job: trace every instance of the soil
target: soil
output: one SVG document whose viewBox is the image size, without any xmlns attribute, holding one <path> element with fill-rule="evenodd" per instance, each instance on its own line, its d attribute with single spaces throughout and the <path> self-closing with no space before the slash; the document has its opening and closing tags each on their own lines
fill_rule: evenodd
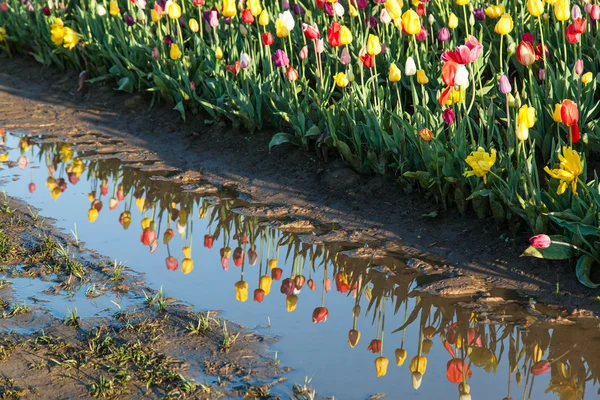
<svg viewBox="0 0 600 400">
<path fill-rule="evenodd" d="M 237 398 L 280 398 L 279 392 L 289 391 L 281 385 L 289 368 L 280 366 L 268 350 L 274 339 L 254 332 L 230 321 L 223 321 L 216 312 L 193 312 L 192 308 L 145 286 L 142 276 L 124 266 L 117 266 L 108 259 L 87 250 L 69 236 L 56 229 L 51 219 L 45 219 L 28 205 L 4 195 L 0 199 L 0 272 L 5 278 L 0 281 L 0 399 L 33 398 L 56 399 L 91 398 L 194 398 L 198 399 Z M 75 312 L 61 319 L 54 317 L 38 293 L 18 293 L 11 283 L 18 278 L 35 278 L 50 285 L 43 295 L 67 296 L 83 290 L 87 297 L 97 298 L 109 292 L 118 293 L 120 301 L 129 300 L 130 306 L 115 313 L 82 318 Z"/>
<path fill-rule="evenodd" d="M 284 145 L 267 150 L 273 132 L 266 129 L 252 136 L 221 121 L 206 126 L 204 115 L 190 116 L 185 123 L 169 105 L 156 104 L 150 109 L 150 99 L 142 94 L 130 95 L 114 91 L 108 83 L 86 84 L 84 90 L 77 92 L 79 84 L 77 72 L 42 67 L 32 59 L 23 57 L 8 59 L 0 57 L 0 125 L 10 129 L 55 136 L 76 142 L 78 137 L 100 134 L 96 148 L 106 146 L 114 151 L 114 139 L 122 140 L 126 145 L 118 144 L 123 157 L 144 163 L 157 162 L 160 168 L 176 168 L 181 172 L 176 178 L 184 184 L 200 179 L 218 187 L 235 188 L 243 197 L 265 205 L 264 214 L 292 216 L 315 225 L 328 224 L 339 228 L 337 234 L 405 259 L 410 259 L 409 265 L 426 273 L 442 271 L 450 277 L 466 275 L 475 279 L 449 279 L 436 284 L 436 293 L 468 293 L 496 288 L 514 290 L 543 302 L 560 304 L 574 316 L 599 314 L 598 292 L 583 287 L 576 279 L 573 263 L 560 263 L 519 257 L 528 244 L 528 232 L 513 233 L 505 227 L 497 227 L 492 217 L 479 221 L 471 209 L 463 217 L 456 210 L 442 211 L 424 192 L 407 193 L 394 176 L 359 176 L 347 164 L 331 153 L 328 161 L 320 159 L 315 152 Z"/>
</svg>

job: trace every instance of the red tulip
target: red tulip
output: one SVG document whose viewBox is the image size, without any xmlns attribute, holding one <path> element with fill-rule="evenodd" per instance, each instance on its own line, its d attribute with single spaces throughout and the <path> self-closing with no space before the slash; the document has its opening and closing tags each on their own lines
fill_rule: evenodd
<svg viewBox="0 0 600 400">
<path fill-rule="evenodd" d="M 119 185 L 117 192 L 117 198 L 119 201 L 123 201 L 124 199 L 124 193 L 122 185 Z"/>
<path fill-rule="evenodd" d="M 103 205 L 101 200 L 100 200 L 97 199 L 92 202 L 92 207 L 96 208 L 97 211 L 100 212 L 102 208 Z"/>
<path fill-rule="evenodd" d="M 249 24 L 253 23 L 255 19 L 254 18 L 250 9 L 244 9 L 242 12 L 242 21 L 247 24 Z"/>
<path fill-rule="evenodd" d="M 71 172 L 66 175 L 68 175 L 68 179 L 70 183 L 74 185 L 78 183 L 80 179 L 75 173 Z"/>
<path fill-rule="evenodd" d="M 238 61 L 237 61 L 232 65 L 226 65 L 225 68 L 228 71 L 234 74 L 235 75 L 239 74 L 239 73 L 241 66 L 240 62 Z"/>
<path fill-rule="evenodd" d="M 304 34 L 304 35 L 308 40 L 312 40 L 316 39 L 320 37 L 320 33 L 317 24 L 309 25 L 303 22 L 302 26 L 302 30 Z"/>
<path fill-rule="evenodd" d="M 522 41 L 518 46 L 516 50 L 516 55 L 518 62 L 525 66 L 529 67 L 535 62 L 536 58 L 535 52 L 533 47 L 531 43 L 524 41 Z"/>
<path fill-rule="evenodd" d="M 546 45 L 538 44 L 535 49 L 536 60 L 543 60 L 545 54 L 546 58 L 549 56 L 549 49 Z"/>
<path fill-rule="evenodd" d="M 552 242 L 550 237 L 549 236 L 544 234 L 540 234 L 532 237 L 529 240 L 531 246 L 538 248 L 543 248 L 541 249 L 548 248 L 551 244 Z"/>
<path fill-rule="evenodd" d="M 358 343 L 360 339 L 360 332 L 356 330 L 352 329 L 351 329 L 348 334 L 348 342 L 351 348 L 354 348 Z"/>
<path fill-rule="evenodd" d="M 569 24 L 566 29 L 565 32 L 567 41 L 572 44 L 579 43 L 581 35 L 581 34 L 576 31 L 573 24 Z"/>
<path fill-rule="evenodd" d="M 326 278 L 325 281 L 325 291 L 328 292 L 331 290 L 331 280 L 330 278 Z"/>
<path fill-rule="evenodd" d="M 576 125 L 569 127 L 569 134 L 573 143 L 577 143 L 581 138 L 579 127 Z"/>
<path fill-rule="evenodd" d="M 257 288 L 259 289 L 255 289 L 254 294 L 254 301 L 260 303 L 264 300 L 265 292 L 263 289 Z"/>
<path fill-rule="evenodd" d="M 539 375 L 544 374 L 550 371 L 551 367 L 551 365 L 547 360 L 543 360 L 536 363 L 531 367 L 531 371 L 533 375 Z"/>
<path fill-rule="evenodd" d="M 294 282 L 291 278 L 287 278 L 283 280 L 281 284 L 280 291 L 282 294 L 289 295 L 293 294 L 295 288 L 295 284 Z"/>
<path fill-rule="evenodd" d="M 228 268 L 229 258 L 223 257 L 221 257 L 221 261 L 222 269 L 226 271 L 228 270 Z"/>
<path fill-rule="evenodd" d="M 332 47 L 336 47 L 341 46 L 340 35 L 341 26 L 337 21 L 333 21 L 331 27 L 329 27 L 327 32 L 328 34 L 328 42 Z"/>
<path fill-rule="evenodd" d="M 561 116 L 563 124 L 570 126 L 577 125 L 578 121 L 579 115 L 576 103 L 569 99 L 565 99 L 562 103 L 560 111 L 561 111 Z"/>
<path fill-rule="evenodd" d="M 108 184 L 104 184 L 100 186 L 101 192 L 101 194 L 106 196 L 108 193 Z"/>
<path fill-rule="evenodd" d="M 262 35 L 262 37 L 263 45 L 268 46 L 272 45 L 274 43 L 274 39 L 273 35 L 269 32 L 264 32 Z"/>
<path fill-rule="evenodd" d="M 327 320 L 328 314 L 328 309 L 325 307 L 316 307 L 313 312 L 312 319 L 313 323 L 325 322 Z"/>
<path fill-rule="evenodd" d="M 193 0 L 193 4 L 196 6 L 200 6 L 205 4 L 205 0 Z"/>
<path fill-rule="evenodd" d="M 419 2 L 419 4 L 417 7 L 416 13 L 420 16 L 422 16 L 426 15 L 426 12 L 425 3 Z"/>
<path fill-rule="evenodd" d="M 48 17 L 50 16 L 52 12 L 50 8 L 48 6 L 44 6 L 42 10 L 44 15 Z"/>
<path fill-rule="evenodd" d="M 591 6 L 590 13 L 590 17 L 595 21 L 600 19 L 600 7 L 598 4 L 594 4 Z"/>
<path fill-rule="evenodd" d="M 451 383 L 456 384 L 463 382 L 463 377 L 471 378 L 472 374 L 472 370 L 468 366 L 462 359 L 454 358 L 449 360 L 447 364 L 447 370 L 446 377 Z"/>
<path fill-rule="evenodd" d="M 244 259 L 244 252 L 242 248 L 240 247 L 238 247 L 234 250 L 233 255 L 233 260 L 236 267 L 240 267 L 243 263 Z"/>
<path fill-rule="evenodd" d="M 316 291 L 316 284 L 312 278 L 307 281 L 307 285 L 310 289 L 312 292 Z"/>
<path fill-rule="evenodd" d="M 468 328 L 467 333 L 468 345 L 474 347 L 482 347 L 483 345 L 482 338 L 480 334 L 478 334 L 474 328 Z"/>
<path fill-rule="evenodd" d="M 204 236 L 204 247 L 210 249 L 213 247 L 214 238 L 212 235 L 208 234 Z"/>
<path fill-rule="evenodd" d="M 585 19 L 581 18 L 577 18 L 572 22 L 574 32 L 581 34 L 586 32 L 587 23 Z"/>
<path fill-rule="evenodd" d="M 174 232 L 173 229 L 169 228 L 167 229 L 166 229 L 163 235 L 163 242 L 166 246 L 169 243 L 174 236 Z"/>
<path fill-rule="evenodd" d="M 170 256 L 166 258 L 166 266 L 168 270 L 172 271 L 176 271 L 178 268 L 178 261 L 174 256 Z"/>
<path fill-rule="evenodd" d="M 365 53 L 359 57 L 360 61 L 363 63 L 366 68 L 372 68 L 374 65 L 374 57 L 367 53 Z"/>
<path fill-rule="evenodd" d="M 271 271 L 271 276 L 273 280 L 280 280 L 283 272 L 281 268 L 273 268 Z"/>
<path fill-rule="evenodd" d="M 448 61 L 443 64 L 442 69 L 442 79 L 445 84 L 450 87 L 454 86 L 455 82 L 455 76 L 458 69 L 458 63 L 453 61 Z"/>
<path fill-rule="evenodd" d="M 372 353 L 379 353 L 381 350 L 382 345 L 382 341 L 378 339 L 373 339 L 370 343 L 367 349 L 372 351 Z"/>
<path fill-rule="evenodd" d="M 300 290 L 303 286 L 305 282 L 305 277 L 302 275 L 298 275 L 294 277 L 294 281 L 296 290 Z"/>
<path fill-rule="evenodd" d="M 150 245 L 150 243 L 156 239 L 156 232 L 153 231 L 149 228 L 145 228 L 142 233 L 140 237 L 140 241 L 146 246 Z"/>
<path fill-rule="evenodd" d="M 64 178 L 60 178 L 56 180 L 56 185 L 63 193 L 67 188 L 67 184 Z M 99 209 L 98 211 L 100 211 Z"/>
<path fill-rule="evenodd" d="M 32 182 L 28 185 L 28 189 L 30 193 L 31 193 L 35 192 L 36 188 L 36 184 L 33 182 Z"/>
<path fill-rule="evenodd" d="M 336 279 L 335 277 L 336 283 L 336 290 L 339 292 L 343 293 L 348 292 L 350 288 L 345 277 L 343 273 L 339 272 L 341 273 L 336 274 Z"/>
<path fill-rule="evenodd" d="M 316 0 L 316 7 L 319 9 L 323 9 L 325 6 L 326 0 Z"/>
</svg>

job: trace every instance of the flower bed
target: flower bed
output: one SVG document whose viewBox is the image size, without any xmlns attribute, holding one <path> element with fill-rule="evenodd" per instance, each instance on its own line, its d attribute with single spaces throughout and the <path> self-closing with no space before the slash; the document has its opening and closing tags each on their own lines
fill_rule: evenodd
<svg viewBox="0 0 600 400">
<path fill-rule="evenodd" d="M 455 206 L 464 214 L 470 206 L 481 219 L 492 216 L 498 224 L 552 236 L 536 237 L 524 254 L 542 258 L 577 259 L 577 276 L 584 285 L 596 287 L 588 278 L 592 265 L 599 260 L 598 206 L 600 199 L 597 177 L 588 171 L 586 161 L 598 143 L 596 91 L 598 65 L 595 54 L 600 6 L 587 2 L 583 8 L 564 0 L 506 1 L 495 6 L 466 0 L 414 2 L 404 4 L 402 0 L 333 0 L 311 4 L 288 0 L 267 5 L 257 0 L 240 1 L 226 0 L 213 6 L 201 0 L 185 1 L 68 1 L 56 4 L 37 0 L 10 0 L 0 3 L 0 50 L 31 53 L 40 63 L 78 68 L 93 82 L 105 80 L 117 81 L 117 89 L 128 92 L 143 90 L 174 105 L 184 119 L 189 112 L 206 111 L 212 120 L 226 118 L 252 132 L 267 124 L 281 127 L 283 132 L 274 135 L 270 146 L 288 142 L 301 146 L 334 148 L 360 172 L 394 173 L 408 188 L 412 183 L 433 193 L 441 207 Z"/>
</svg>

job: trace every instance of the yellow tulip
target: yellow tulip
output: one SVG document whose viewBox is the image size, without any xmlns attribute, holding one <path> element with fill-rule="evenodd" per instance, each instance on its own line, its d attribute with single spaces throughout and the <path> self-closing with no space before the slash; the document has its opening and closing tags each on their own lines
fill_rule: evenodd
<svg viewBox="0 0 600 400">
<path fill-rule="evenodd" d="M 88 210 L 88 219 L 90 223 L 92 223 L 97 219 L 98 215 L 98 210 L 95 208 L 93 207 Z"/>
<path fill-rule="evenodd" d="M 247 0 L 246 5 L 248 9 L 249 9 L 253 16 L 257 16 L 260 14 L 262 17 L 262 8 L 261 4 L 259 0 Z"/>
<path fill-rule="evenodd" d="M 427 366 L 427 361 L 426 357 L 417 355 L 417 356 L 413 357 L 410 364 L 409 369 L 410 373 L 415 373 L 417 372 L 421 374 L 421 375 L 425 374 Z"/>
<path fill-rule="evenodd" d="M 399 367 L 403 365 L 407 357 L 407 352 L 405 349 L 401 349 L 399 348 L 395 350 L 395 354 L 396 362 Z"/>
<path fill-rule="evenodd" d="M 357 17 L 359 14 L 356 8 L 351 4 L 349 4 L 349 13 L 350 17 Z"/>
<path fill-rule="evenodd" d="M 157 23 L 161 20 L 161 17 L 155 9 L 152 9 L 151 12 L 151 18 L 152 22 Z"/>
<path fill-rule="evenodd" d="M 555 123 L 562 123 L 561 108 L 561 104 L 555 104 L 553 114 L 552 112 L 552 117 Z"/>
<path fill-rule="evenodd" d="M 270 20 L 268 12 L 266 10 L 262 10 L 259 17 L 259 23 L 261 26 L 265 26 L 268 25 Z"/>
<path fill-rule="evenodd" d="M 175 20 L 179 19 L 181 16 L 181 8 L 177 3 L 173 2 L 171 2 L 168 6 L 166 11 L 170 19 Z"/>
<path fill-rule="evenodd" d="M 456 29 L 458 26 L 458 20 L 457 16 L 453 13 L 451 13 L 448 20 L 448 27 L 451 29 Z"/>
<path fill-rule="evenodd" d="M 236 299 L 238 301 L 242 302 L 246 302 L 248 298 L 248 283 L 244 281 L 239 281 L 235 283 Z"/>
<path fill-rule="evenodd" d="M 417 71 L 417 82 L 420 84 L 424 85 L 428 83 L 429 81 L 429 80 L 424 70 L 420 69 L 418 70 Z"/>
<path fill-rule="evenodd" d="M 535 123 L 536 118 L 535 113 L 535 109 L 527 105 L 523 105 L 519 110 L 517 118 L 517 128 L 516 135 L 518 140 L 523 141 L 527 140 L 529 136 L 529 128 L 532 128 Z"/>
<path fill-rule="evenodd" d="M 109 12 L 111 15 L 116 16 L 120 14 L 120 10 L 118 4 L 116 0 L 111 0 L 109 4 Z"/>
<path fill-rule="evenodd" d="M 296 308 L 298 297 L 297 295 L 292 295 L 294 294 L 286 296 L 286 306 L 287 312 L 293 312 Z"/>
<path fill-rule="evenodd" d="M 380 356 L 375 359 L 375 365 L 377 376 L 380 377 L 385 376 L 387 372 L 387 369 L 389 362 L 388 358 Z"/>
<path fill-rule="evenodd" d="M 344 72 L 340 72 L 333 77 L 335 82 L 338 87 L 344 88 L 348 86 L 349 82 L 349 81 L 346 74 Z"/>
<path fill-rule="evenodd" d="M 533 362 L 536 363 L 542 360 L 543 352 L 542 350 L 539 346 L 538 344 L 534 344 L 533 350 L 532 353 Z"/>
<path fill-rule="evenodd" d="M 381 53 L 382 50 L 380 42 L 378 36 L 371 34 L 369 34 L 367 41 L 367 53 L 372 56 L 375 56 Z"/>
<path fill-rule="evenodd" d="M 136 198 L 136 205 L 139 211 L 142 212 L 143 212 L 145 204 L 145 202 L 144 198 L 143 198 L 139 197 L 141 198 Z"/>
<path fill-rule="evenodd" d="M 5 153 L 0 155 L 0 162 L 6 162 L 9 158 L 9 154 L 7 153 Z"/>
<path fill-rule="evenodd" d="M 410 35 L 414 35 L 419 33 L 421 29 L 421 23 L 418 14 L 414 10 L 410 9 L 402 14 L 402 23 L 405 31 Z"/>
<path fill-rule="evenodd" d="M 191 31 L 195 33 L 197 33 L 199 30 L 199 24 L 197 20 L 193 18 L 189 20 L 189 26 Z"/>
<path fill-rule="evenodd" d="M 396 0 L 386 0 L 385 3 L 385 8 L 389 15 L 390 15 L 391 19 L 396 19 L 401 17 L 402 13 L 401 7 L 399 5 Z"/>
<path fill-rule="evenodd" d="M 527 0 L 527 7 L 529 12 L 532 16 L 537 17 L 543 14 L 544 12 L 544 4 L 542 0 Z"/>
<path fill-rule="evenodd" d="M 456 0 L 456 4 L 460 6 L 464 6 L 468 4 L 469 2 L 469 0 Z"/>
<path fill-rule="evenodd" d="M 6 28 L 2 27 L 0 27 L 0 42 L 6 41 L 5 40 L 5 36 L 7 33 L 7 32 Z"/>
<path fill-rule="evenodd" d="M 502 15 L 502 16 L 496 24 L 495 27 L 495 31 L 496 33 L 501 35 L 505 35 L 509 33 L 513 30 L 513 22 L 512 17 L 508 14 L 506 13 Z"/>
<path fill-rule="evenodd" d="M 169 55 L 172 60 L 177 60 L 182 57 L 182 53 L 179 48 L 177 44 L 173 43 L 170 47 L 170 51 Z"/>
<path fill-rule="evenodd" d="M 566 21 L 570 19 L 570 1 L 568 0 L 557 0 L 555 4 L 554 5 L 554 14 L 557 20 L 562 21 Z"/>
<path fill-rule="evenodd" d="M 184 258 L 191 258 L 191 248 L 188 246 L 186 246 L 182 248 L 182 252 L 184 256 Z"/>
<path fill-rule="evenodd" d="M 496 150 L 492 149 L 489 153 L 485 151 L 483 147 L 479 147 L 477 151 L 472 152 L 466 159 L 466 163 L 473 169 L 470 171 L 466 171 L 463 175 L 467 177 L 474 176 L 482 177 L 486 184 L 486 177 L 491 168 L 495 164 L 496 158 Z"/>
<path fill-rule="evenodd" d="M 236 0 L 224 0 L 223 5 L 222 15 L 225 17 L 234 17 L 236 14 Z"/>
<path fill-rule="evenodd" d="M 275 23 L 276 31 L 276 36 L 279 38 L 284 38 L 288 36 L 289 34 L 286 23 L 283 19 L 278 18 Z"/>
<path fill-rule="evenodd" d="M 225 258 L 230 258 L 231 254 L 231 248 L 227 246 L 223 249 L 223 253 L 222 257 Z"/>
<path fill-rule="evenodd" d="M 194 268 L 193 261 L 192 259 L 188 258 L 184 258 L 182 262 L 182 271 L 184 274 L 188 274 L 192 272 Z"/>
<path fill-rule="evenodd" d="M 76 46 L 79 41 L 79 37 L 77 33 L 69 27 L 65 27 L 63 30 L 63 47 L 67 48 L 71 50 Z"/>
<path fill-rule="evenodd" d="M 149 227 L 152 220 L 149 218 L 143 218 L 141 222 L 142 229 L 145 229 Z"/>
<path fill-rule="evenodd" d="M 347 45 L 351 43 L 353 39 L 351 31 L 345 26 L 341 26 L 340 31 L 340 43 L 343 45 Z"/>
<path fill-rule="evenodd" d="M 401 72 L 399 68 L 393 63 L 389 66 L 389 71 L 388 78 L 390 82 L 396 82 L 400 81 L 401 77 Z"/>
<path fill-rule="evenodd" d="M 51 196 L 53 200 L 55 200 L 59 197 L 62 192 L 59 187 L 54 187 L 51 192 Z"/>
<path fill-rule="evenodd" d="M 278 260 L 276 259 L 272 259 L 268 260 L 268 265 L 270 270 L 271 270 L 278 267 Z"/>
<path fill-rule="evenodd" d="M 562 195 L 570 184 L 573 195 L 577 193 L 577 186 L 578 178 L 582 173 L 583 171 L 581 159 L 578 153 L 572 149 L 565 146 L 562 147 L 562 155 L 558 156 L 560 163 L 559 168 L 555 168 L 551 170 L 547 165 L 544 169 L 544 171 L 549 174 L 552 178 L 561 180 L 557 190 L 557 194 Z"/>
<path fill-rule="evenodd" d="M 592 72 L 586 72 L 581 78 L 581 82 L 585 85 L 589 84 L 593 80 L 593 76 Z"/>
<path fill-rule="evenodd" d="M 272 282 L 272 278 L 268 275 L 260 276 L 259 287 L 264 290 L 266 296 L 267 295 L 271 292 L 270 291 Z"/>
<path fill-rule="evenodd" d="M 215 57 L 217 60 L 221 60 L 223 57 L 223 52 L 221 48 L 219 47 L 217 47 L 215 51 Z"/>
<path fill-rule="evenodd" d="M 498 18 L 505 13 L 505 9 L 503 5 L 493 5 L 485 8 L 485 13 L 488 18 L 490 18 L 494 19 Z"/>
</svg>

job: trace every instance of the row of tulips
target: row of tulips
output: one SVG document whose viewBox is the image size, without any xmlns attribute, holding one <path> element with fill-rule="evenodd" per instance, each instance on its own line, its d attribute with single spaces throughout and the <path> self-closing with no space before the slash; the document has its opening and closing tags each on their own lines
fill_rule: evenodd
<svg viewBox="0 0 600 400">
<path fill-rule="evenodd" d="M 272 285 L 278 282 L 288 312 L 294 312 L 304 291 L 320 292 L 321 305 L 313 310 L 310 317 L 313 323 L 326 323 L 330 311 L 326 306 L 326 297 L 337 293 L 347 296 L 352 305 L 352 325 L 348 332 L 348 344 L 351 349 L 371 351 L 374 355 L 374 370 L 378 377 L 387 376 L 391 360 L 400 368 L 406 363 L 415 389 L 419 389 L 431 368 L 445 368 L 445 376 L 449 383 L 457 386 L 460 400 L 470 399 L 471 386 L 479 371 L 496 374 L 503 356 L 508 357 L 508 372 L 510 379 L 531 393 L 535 376 L 551 373 L 548 391 L 554 391 L 560 398 L 579 399 L 586 392 L 586 381 L 598 379 L 599 365 L 594 352 L 572 341 L 571 326 L 548 327 L 533 318 L 517 319 L 506 325 L 485 325 L 478 322 L 478 316 L 455 307 L 441 299 L 412 292 L 416 277 L 400 268 L 402 262 L 392 258 L 379 260 L 380 264 L 389 266 L 396 274 L 390 275 L 372 267 L 370 260 L 350 258 L 339 245 L 331 244 L 310 245 L 303 243 L 294 235 L 283 233 L 253 217 L 245 217 L 231 210 L 242 204 L 235 200 L 208 201 L 194 193 L 183 193 L 172 182 L 147 179 L 148 175 L 131 168 L 125 168 L 115 159 L 82 160 L 71 145 L 52 143 L 37 144 L 28 137 L 20 137 L 19 142 L 20 156 L 15 163 L 22 169 L 31 168 L 30 161 L 45 162 L 48 173 L 46 183 L 51 195 L 57 202 L 70 185 L 90 184 L 88 219 L 93 224 L 102 210 L 102 199 L 111 195 L 108 208 L 118 214 L 117 207 L 122 207 L 119 221 L 123 229 L 131 229 L 132 218 L 137 217 L 141 220 L 141 242 L 153 252 L 157 250 L 159 236 L 167 249 L 166 268 L 173 271 L 179 269 L 179 260 L 170 253 L 169 244 L 178 233 L 184 241 L 182 271 L 188 274 L 193 268 L 191 247 L 194 220 L 207 218 L 202 247 L 216 254 L 211 264 L 217 264 L 219 259 L 223 270 L 228 270 L 230 259 L 238 269 L 241 279 L 235 283 L 231 293 L 241 302 L 248 302 L 251 283 L 254 287 L 253 302 L 261 303 L 272 294 Z M 431 365 L 427 358 L 437 349 L 448 354 L 446 366 Z M 374 338 L 361 345 L 361 331 L 372 331 Z M 535 239 L 537 247 L 550 246 L 543 236 Z M 385 336 L 386 326 L 393 324 L 395 328 L 391 336 Z M 412 326 L 419 334 L 406 336 L 407 329 Z M 33 176 L 28 188 L 33 192 L 37 189 Z M 372 321 L 372 328 L 359 326 L 364 321 Z M 497 310 L 507 315 L 515 314 L 515 310 Z M 164 219 L 169 226 L 162 232 L 160 226 Z M 383 346 L 391 344 L 394 351 L 385 351 Z M 217 253 L 215 245 L 221 240 L 223 244 Z M 511 396 L 510 382 L 507 387 L 507 397 Z M 8 155 L 3 155 L 2 161 L 8 161 Z"/>
<path fill-rule="evenodd" d="M 211 5 L 202 0 L 79 1 L 3 0 L 0 5 L 0 42 L 6 51 L 27 51 L 42 63 L 69 66 L 86 71 L 93 81 L 112 79 L 122 91 L 144 90 L 173 104 L 182 116 L 204 110 L 212 119 L 225 118 L 254 132 L 266 123 L 278 125 L 285 131 L 274 135 L 270 146 L 288 142 L 307 147 L 312 144 L 334 148 L 359 171 L 393 172 L 410 189 L 413 183 L 434 194 L 441 208 L 453 203 L 463 214 L 470 206 L 481 219 L 492 215 L 498 225 L 528 229 L 536 234 L 552 234 L 553 242 L 546 248 L 531 246 L 524 254 L 543 258 L 566 259 L 578 258 L 577 275 L 586 286 L 595 287 L 588 277 L 591 266 L 600 261 L 598 180 L 588 181 L 587 157 L 598 146 L 597 59 L 594 49 L 600 41 L 596 24 L 600 14 L 600 6 L 591 2 L 560 0 L 503 1 L 493 5 L 469 0 L 404 1 L 400 0 L 317 0 L 313 3 L 285 0 L 268 5 L 256 0 L 225 0 Z"/>
</svg>

